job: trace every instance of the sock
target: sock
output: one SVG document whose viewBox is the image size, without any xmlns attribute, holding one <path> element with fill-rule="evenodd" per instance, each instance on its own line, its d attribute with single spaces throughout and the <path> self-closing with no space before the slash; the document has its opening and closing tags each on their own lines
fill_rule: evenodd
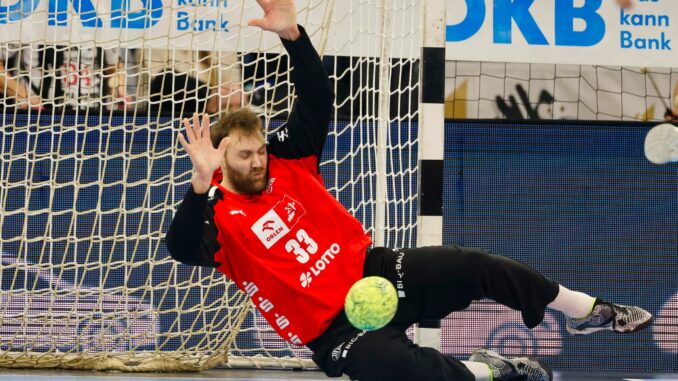
<svg viewBox="0 0 678 381">
<path fill-rule="evenodd" d="M 584 293 L 570 290 L 559 284 L 559 292 L 555 299 L 546 307 L 557 310 L 563 313 L 570 318 L 585 318 L 591 313 L 596 299 Z"/>
<path fill-rule="evenodd" d="M 461 361 L 474 375 L 476 381 L 493 381 L 492 373 L 489 366 L 487 364 L 479 362 Z"/>
</svg>

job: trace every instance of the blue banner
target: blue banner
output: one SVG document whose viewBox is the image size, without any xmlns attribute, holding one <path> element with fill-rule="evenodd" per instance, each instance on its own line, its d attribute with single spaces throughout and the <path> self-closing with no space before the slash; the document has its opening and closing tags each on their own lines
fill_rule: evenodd
<svg viewBox="0 0 678 381">
<path fill-rule="evenodd" d="M 443 321 L 443 351 L 463 358 L 482 345 L 508 355 L 535 354 L 557 369 L 678 372 L 678 165 L 651 165 L 643 155 L 643 140 L 651 125 L 627 123 L 460 121 L 446 123 L 444 222 L 444 243 L 481 248 L 520 260 L 566 286 L 618 303 L 642 306 L 657 316 L 656 323 L 644 332 L 626 336 L 605 332 L 577 338 L 566 334 L 562 315 L 549 312 L 536 330 L 526 330 L 516 312 L 487 301 L 474 304 L 468 311 L 454 313 Z M 0 327 L 0 350 L 81 350 L 151 350 L 160 344 L 165 351 L 215 340 L 228 323 L 225 310 L 200 306 L 226 303 L 222 297 L 236 294 L 235 288 L 212 280 L 212 286 L 187 287 L 204 276 L 187 266 L 174 267 L 162 240 L 171 220 L 171 208 L 181 200 L 190 180 L 190 161 L 175 151 L 178 124 L 169 119 L 67 116 L 60 120 L 6 114 L 0 130 L 2 149 L 2 270 L 0 278 L 4 298 L 11 289 L 26 288 L 37 294 L 27 309 L 35 322 L 48 311 L 56 323 L 64 310 L 80 319 L 73 325 L 50 325 L 59 331 L 35 331 L 44 337 L 36 341 L 18 340 L 10 319 L 25 319 L 25 303 L 3 298 L 5 326 Z M 339 189 L 337 198 L 370 228 L 374 178 L 355 179 L 357 173 L 375 170 L 368 164 L 376 125 L 364 125 L 328 140 L 321 171 L 328 187 Z M 389 198 L 416 202 L 416 146 L 412 140 L 418 126 L 392 124 L 391 139 L 399 148 L 392 151 L 388 171 L 411 174 L 389 183 Z M 243 350 L 259 348 L 261 342 L 287 348 L 270 330 L 263 334 L 250 328 L 261 325 L 259 317 L 248 317 L 236 345 Z M 415 216 L 405 215 L 394 204 L 388 212 L 394 218 L 386 238 L 402 247 L 416 245 L 412 238 L 397 238 L 398 227 L 411 223 Z M 351 153 L 356 157 L 336 165 L 327 161 Z M 343 124 L 330 126 L 333 131 L 350 130 Z M 83 295 L 78 301 L 69 296 L 76 291 Z M 275 355 L 291 355 L 290 349 L 280 350 Z M 25 270 L 38 262 L 45 266 Z M 49 295 L 62 295 L 55 303 Z M 118 266 L 101 266 L 114 261 Z M 64 340 L 49 339 L 58 334 Z M 126 334 L 127 340 L 113 339 Z"/>
</svg>

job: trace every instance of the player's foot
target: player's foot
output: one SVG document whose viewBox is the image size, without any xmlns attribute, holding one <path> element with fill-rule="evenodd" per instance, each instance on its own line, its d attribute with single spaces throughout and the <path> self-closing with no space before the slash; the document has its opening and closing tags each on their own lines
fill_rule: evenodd
<svg viewBox="0 0 678 381">
<path fill-rule="evenodd" d="M 485 349 L 477 349 L 472 354 L 469 361 L 487 364 L 491 371 L 493 381 L 551 381 L 553 377 L 552 371 L 542 362 L 532 357 L 506 358 L 492 351 Z"/>
<path fill-rule="evenodd" d="M 643 329 L 649 326 L 654 320 L 652 315 L 648 312 L 638 307 L 619 305 L 605 302 L 600 299 L 596 299 L 593 310 L 587 317 L 579 319 L 571 318 L 567 319 L 566 329 L 570 334 L 577 335 L 589 334 L 601 330 L 610 330 L 622 333 L 632 333 Z"/>
</svg>

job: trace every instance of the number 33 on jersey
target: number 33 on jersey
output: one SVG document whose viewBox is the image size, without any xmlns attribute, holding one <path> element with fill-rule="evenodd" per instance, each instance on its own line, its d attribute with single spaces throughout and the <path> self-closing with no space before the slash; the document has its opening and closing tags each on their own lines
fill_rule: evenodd
<svg viewBox="0 0 678 381">
<path fill-rule="evenodd" d="M 320 334 L 340 311 L 345 296 L 353 282 L 362 277 L 364 254 L 371 241 L 361 225 L 325 188 L 317 171 L 316 156 L 293 160 L 281 159 L 269 154 L 269 184 L 275 184 L 259 195 L 245 196 L 232 193 L 213 182 L 219 193 L 213 204 L 215 222 L 222 247 L 215 253 L 215 261 L 221 264 L 218 269 L 234 280 L 235 284 L 253 283 L 257 285 L 261 297 L 276 307 L 263 309 L 254 301 L 262 315 L 277 329 L 275 321 L 284 315 L 289 323 L 279 334 L 286 339 L 291 332 L 304 343 Z M 293 295 L 305 295 L 294 299 Z"/>
</svg>

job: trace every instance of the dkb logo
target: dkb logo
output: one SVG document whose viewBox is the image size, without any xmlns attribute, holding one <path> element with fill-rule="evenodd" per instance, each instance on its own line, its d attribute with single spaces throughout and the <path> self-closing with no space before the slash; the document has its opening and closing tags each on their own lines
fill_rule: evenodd
<svg viewBox="0 0 678 381">
<path fill-rule="evenodd" d="M 529 45 L 547 45 L 551 44 L 535 19 L 530 9 L 535 0 L 453 0 L 454 7 L 448 3 L 447 13 L 464 8 L 462 4 L 465 3 L 467 11 L 466 17 L 459 23 L 446 26 L 447 42 L 458 42 L 467 40 L 477 34 L 484 25 L 489 7 L 492 13 L 493 43 L 498 44 L 511 44 L 513 40 L 512 31 L 512 24 L 516 25 Z M 555 0 L 555 4 L 552 8 L 555 28 L 553 32 L 555 45 L 562 46 L 590 46 L 595 45 L 601 41 L 605 35 L 606 26 L 603 17 L 597 12 L 603 0 L 581 0 L 576 2 L 581 6 L 575 6 L 575 0 Z"/>
<path fill-rule="evenodd" d="M 140 10 L 134 11 L 129 9 L 131 2 L 126 0 L 110 0 L 110 28 L 145 29 L 157 24 L 163 13 L 163 7 L 162 0 L 140 0 L 142 5 Z M 46 0 L 48 4 L 47 20 L 49 26 L 68 26 L 69 3 L 78 16 L 84 27 L 91 27 L 102 28 L 104 23 L 98 14 L 92 0 Z M 7 6 L 0 5 L 0 24 L 17 22 L 30 17 L 32 13 L 38 9 L 40 0 L 19 0 Z"/>
</svg>

